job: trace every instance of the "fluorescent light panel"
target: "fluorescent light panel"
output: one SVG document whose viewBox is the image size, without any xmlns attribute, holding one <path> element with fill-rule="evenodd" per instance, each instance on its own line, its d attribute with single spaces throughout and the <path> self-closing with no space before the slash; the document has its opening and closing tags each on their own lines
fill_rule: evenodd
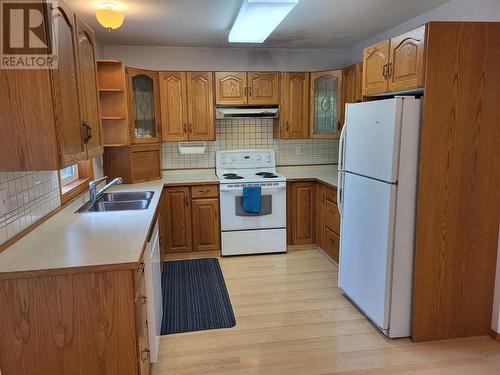
<svg viewBox="0 0 500 375">
<path fill-rule="evenodd" d="M 273 31 L 297 4 L 299 0 L 244 0 L 234 23 L 229 34 L 228 41 L 235 43 L 263 43 Z"/>
</svg>

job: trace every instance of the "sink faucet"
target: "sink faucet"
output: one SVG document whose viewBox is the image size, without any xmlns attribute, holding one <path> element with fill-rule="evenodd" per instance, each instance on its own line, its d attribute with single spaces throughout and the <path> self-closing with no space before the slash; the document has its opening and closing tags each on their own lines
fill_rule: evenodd
<svg viewBox="0 0 500 375">
<path fill-rule="evenodd" d="M 112 186 L 114 185 L 118 185 L 123 183 L 123 179 L 120 177 L 118 177 L 114 179 L 113 180 L 98 191 L 96 190 L 98 184 L 104 181 L 106 181 L 107 177 L 108 176 L 103 176 L 103 177 L 93 180 L 89 182 L 89 188 L 90 202 L 94 203 L 95 202 L 100 199 L 100 198 L 104 192 Z"/>
</svg>

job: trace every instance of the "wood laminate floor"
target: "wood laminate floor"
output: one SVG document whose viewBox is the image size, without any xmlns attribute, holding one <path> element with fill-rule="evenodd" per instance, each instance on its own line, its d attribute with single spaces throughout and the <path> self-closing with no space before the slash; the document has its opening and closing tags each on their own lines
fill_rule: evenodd
<svg viewBox="0 0 500 375">
<path fill-rule="evenodd" d="M 229 292 L 237 323 L 235 328 L 163 336 L 160 345 L 160 361 L 153 365 L 153 375 L 174 374 L 361 374 L 410 374 L 414 375 L 445 374 L 500 374 L 500 343 L 488 337 L 481 337 L 414 344 L 408 339 L 391 340 L 384 337 L 348 302 L 337 287 L 337 269 L 317 250 L 291 252 L 284 254 L 221 258 L 220 262 Z"/>
</svg>

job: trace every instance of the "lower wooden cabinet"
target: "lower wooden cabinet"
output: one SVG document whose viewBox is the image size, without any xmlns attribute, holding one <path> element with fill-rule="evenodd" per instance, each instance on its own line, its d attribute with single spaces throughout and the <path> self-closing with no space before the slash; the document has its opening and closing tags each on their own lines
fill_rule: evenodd
<svg viewBox="0 0 500 375">
<path fill-rule="evenodd" d="M 218 185 L 198 185 L 194 186 L 170 187 L 164 188 L 163 200 L 164 212 L 164 233 L 165 239 L 162 244 L 164 253 L 171 253 L 220 249 L 220 223 L 218 189 Z"/>
<path fill-rule="evenodd" d="M 289 218 L 288 224 L 289 238 L 289 242 L 294 245 L 303 245 L 316 243 L 315 211 L 315 182 L 294 182 L 289 183 L 288 192 L 289 196 L 288 203 L 287 214 Z"/>
<path fill-rule="evenodd" d="M 288 245 L 302 245 L 315 244 L 324 251 L 337 263 L 339 262 L 340 220 L 340 214 L 337 206 L 336 197 L 336 188 L 317 182 L 302 181 L 298 182 L 289 182 L 287 189 L 287 211 Z"/>
</svg>

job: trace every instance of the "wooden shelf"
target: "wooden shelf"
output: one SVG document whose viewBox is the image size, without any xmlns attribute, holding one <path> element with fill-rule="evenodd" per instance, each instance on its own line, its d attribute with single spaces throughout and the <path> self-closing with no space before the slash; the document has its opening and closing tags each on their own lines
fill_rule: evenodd
<svg viewBox="0 0 500 375">
<path fill-rule="evenodd" d="M 121 61 L 112 59 L 99 59 L 98 58 L 97 63 L 110 64 L 121 64 Z"/>
<path fill-rule="evenodd" d="M 103 116 L 102 115 L 101 120 L 125 120 L 125 117 L 117 116 Z"/>
<path fill-rule="evenodd" d="M 129 145 L 127 144 L 105 144 L 102 146 L 107 147 L 126 147 Z"/>
</svg>

